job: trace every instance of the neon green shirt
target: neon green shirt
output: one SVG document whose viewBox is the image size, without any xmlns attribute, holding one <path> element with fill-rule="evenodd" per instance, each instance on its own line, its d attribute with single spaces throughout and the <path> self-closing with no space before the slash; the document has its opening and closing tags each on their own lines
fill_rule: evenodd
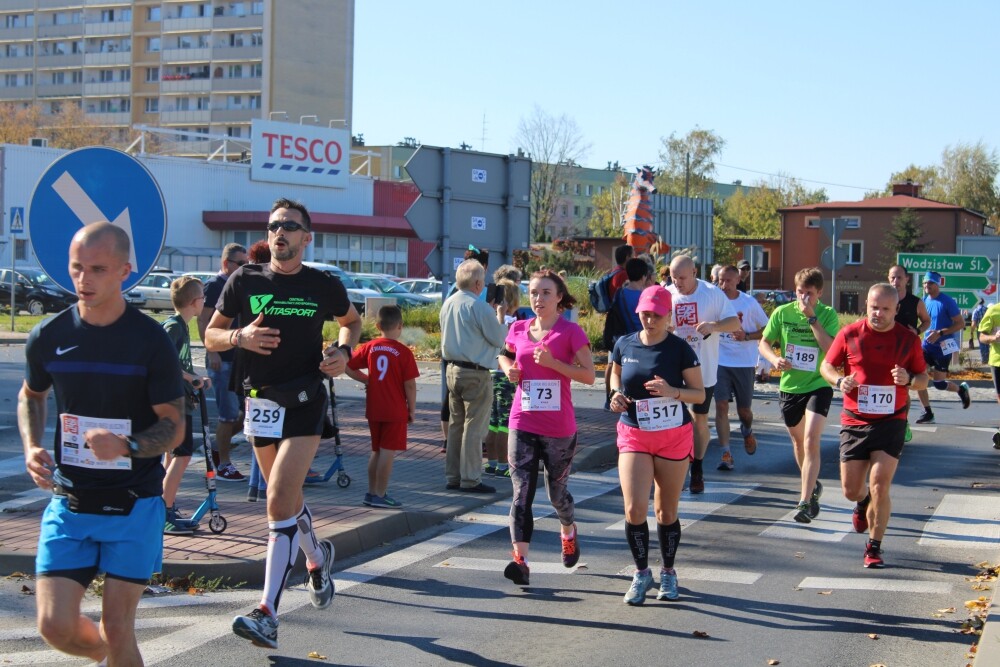
<svg viewBox="0 0 1000 667">
<path fill-rule="evenodd" d="M 782 305 L 774 310 L 763 332 L 763 340 L 780 343 L 781 355 L 791 361 L 795 367 L 782 373 L 779 386 L 781 391 L 788 393 L 801 394 L 810 392 L 830 385 L 819 373 L 819 368 L 825 357 L 825 353 L 819 345 L 808 322 L 808 318 L 802 313 L 797 301 Z M 840 327 L 837 313 L 830 307 L 820 302 L 815 305 L 816 316 L 820 325 L 831 336 L 835 336 Z"/>
<path fill-rule="evenodd" d="M 993 335 L 1000 327 L 1000 304 L 994 304 L 987 309 L 978 327 L 978 332 L 989 335 Z M 989 345 L 989 351 L 988 364 L 996 367 L 1000 367 L 1000 341 Z"/>
</svg>

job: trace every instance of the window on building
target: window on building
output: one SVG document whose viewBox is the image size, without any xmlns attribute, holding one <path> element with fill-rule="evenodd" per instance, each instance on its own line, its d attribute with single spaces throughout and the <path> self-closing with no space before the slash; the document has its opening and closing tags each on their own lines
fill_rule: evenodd
<svg viewBox="0 0 1000 667">
<path fill-rule="evenodd" d="M 561 183 L 560 186 L 560 194 L 566 194 L 568 187 L 569 186 L 565 183 Z"/>
<path fill-rule="evenodd" d="M 588 184 L 585 188 L 585 194 L 588 196 L 592 196 L 593 192 L 593 186 Z"/>
<path fill-rule="evenodd" d="M 235 138 L 240 138 L 242 135 L 242 128 L 237 126 L 231 126 L 227 128 L 227 136 Z"/>
<path fill-rule="evenodd" d="M 591 207 L 587 207 L 586 210 L 586 217 L 589 219 L 593 214 L 593 208 Z"/>
<path fill-rule="evenodd" d="M 262 15 L 264 11 L 264 2 L 261 0 L 258 0 L 251 2 L 251 13 L 254 15 Z"/>
<path fill-rule="evenodd" d="M 25 56 L 30 56 L 34 55 L 34 43 L 29 43 L 24 45 L 24 50 Z"/>
<path fill-rule="evenodd" d="M 805 228 L 815 229 L 819 228 L 819 217 L 805 217 Z"/>
<path fill-rule="evenodd" d="M 152 37 L 147 39 L 147 52 L 158 52 L 161 50 L 160 45 L 160 38 L 156 37 Z"/>
<path fill-rule="evenodd" d="M 5 28 L 17 28 L 21 27 L 22 23 L 22 19 L 21 15 L 17 14 L 9 14 L 5 16 Z"/>
<path fill-rule="evenodd" d="M 848 241 L 844 242 L 838 242 L 839 251 L 837 252 L 843 251 L 847 253 L 847 264 L 856 265 L 863 264 L 863 241 Z"/>
<path fill-rule="evenodd" d="M 71 82 L 77 84 L 82 83 L 83 79 L 83 74 L 82 70 L 75 70 L 71 72 Z"/>
<path fill-rule="evenodd" d="M 385 247 L 385 237 L 373 237 L 373 250 L 378 251 L 384 251 Z"/>
<path fill-rule="evenodd" d="M 262 78 L 262 63 L 254 63 L 249 66 L 249 76 L 252 78 Z"/>
<path fill-rule="evenodd" d="M 240 17 L 245 16 L 246 10 L 243 2 L 230 2 L 229 5 L 230 14 L 234 16 Z"/>
<path fill-rule="evenodd" d="M 860 217 L 847 217 L 846 229 L 856 229 L 860 228 L 861 224 Z"/>
<path fill-rule="evenodd" d="M 145 98 L 145 113 L 159 113 L 159 98 Z"/>
<path fill-rule="evenodd" d="M 114 70 L 99 70 L 99 81 L 103 83 L 112 82 L 114 78 Z"/>
<path fill-rule="evenodd" d="M 15 239 L 15 245 L 14 249 L 15 253 L 15 258 L 18 260 L 27 260 L 27 239 Z"/>
<path fill-rule="evenodd" d="M 229 95 L 227 101 L 227 109 L 239 109 L 243 108 L 243 95 Z"/>
<path fill-rule="evenodd" d="M 196 108 L 199 110 L 210 110 L 210 97 L 206 96 L 196 98 Z"/>
<path fill-rule="evenodd" d="M 243 66 L 239 64 L 228 66 L 228 78 L 243 78 Z"/>
<path fill-rule="evenodd" d="M 250 34 L 250 44 L 253 46 L 263 46 L 263 36 L 261 32 L 254 32 Z"/>
<path fill-rule="evenodd" d="M 562 205 L 560 208 L 561 214 L 563 217 L 567 216 L 568 212 L 567 205 Z"/>
<path fill-rule="evenodd" d="M 577 184 L 574 184 L 574 194 L 576 195 L 580 195 L 581 193 L 581 186 L 578 182 Z"/>
<path fill-rule="evenodd" d="M 157 6 L 147 8 L 147 12 L 146 15 L 147 21 L 153 22 L 157 22 L 161 20 L 161 7 Z"/>
<path fill-rule="evenodd" d="M 126 68 L 118 70 L 118 81 L 123 82 L 129 82 L 131 79 L 131 68 Z"/>
<path fill-rule="evenodd" d="M 249 98 L 249 109 L 257 109 L 261 108 L 261 95 L 250 95 Z"/>
<path fill-rule="evenodd" d="M 574 205 L 573 212 L 574 217 L 579 217 L 580 213 L 580 206 L 576 205 Z"/>
<path fill-rule="evenodd" d="M 145 78 L 146 82 L 155 82 L 159 81 L 160 77 L 160 69 L 157 67 L 146 68 L 146 74 Z"/>
<path fill-rule="evenodd" d="M 60 71 L 61 72 L 53 72 L 51 75 L 51 84 L 56 85 L 65 84 L 65 73 Z"/>
<path fill-rule="evenodd" d="M 34 73 L 28 73 L 24 75 L 24 86 L 32 86 L 34 83 L 33 78 L 34 80 Z"/>
</svg>

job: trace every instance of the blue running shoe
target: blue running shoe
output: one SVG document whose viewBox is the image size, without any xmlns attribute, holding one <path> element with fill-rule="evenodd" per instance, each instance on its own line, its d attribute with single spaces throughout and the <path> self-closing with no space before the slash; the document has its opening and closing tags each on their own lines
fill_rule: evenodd
<svg viewBox="0 0 1000 667">
<path fill-rule="evenodd" d="M 635 572 L 631 585 L 624 597 L 624 603 L 633 606 L 638 606 L 644 604 L 646 593 L 649 589 L 653 587 L 653 576 L 650 568 L 644 570 Z"/>
<path fill-rule="evenodd" d="M 657 596 L 657 600 L 675 600 L 679 598 L 677 574 L 672 568 L 669 571 L 661 568 L 660 577 L 660 585 L 659 592 Z"/>
</svg>

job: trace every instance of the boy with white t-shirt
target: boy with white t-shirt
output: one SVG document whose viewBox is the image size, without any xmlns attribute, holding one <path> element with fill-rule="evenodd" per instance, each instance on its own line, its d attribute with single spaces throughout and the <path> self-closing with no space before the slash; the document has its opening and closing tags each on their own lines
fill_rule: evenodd
<svg viewBox="0 0 1000 667">
<path fill-rule="evenodd" d="M 708 415 L 718 371 L 720 333 L 733 332 L 740 328 L 740 321 L 730 301 L 722 291 L 696 277 L 694 261 L 688 256 L 678 256 L 670 263 L 670 275 L 674 283 L 667 288 L 672 295 L 674 333 L 685 340 L 695 352 L 700 362 L 706 397 L 703 403 L 690 406 L 694 424 L 694 457 L 691 468 L 690 493 L 695 494 L 704 493 L 704 479 L 702 465 L 709 439 Z"/>
</svg>

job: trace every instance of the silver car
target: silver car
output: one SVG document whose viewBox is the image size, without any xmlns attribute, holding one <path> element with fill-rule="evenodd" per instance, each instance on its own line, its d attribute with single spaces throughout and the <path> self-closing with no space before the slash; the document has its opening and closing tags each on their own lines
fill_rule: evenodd
<svg viewBox="0 0 1000 667">
<path fill-rule="evenodd" d="M 173 310 L 173 305 L 171 300 L 170 291 L 171 283 L 181 274 L 159 272 L 155 272 L 148 275 L 132 290 L 142 295 L 145 300 L 143 307 L 156 313 L 166 310 Z"/>
</svg>

